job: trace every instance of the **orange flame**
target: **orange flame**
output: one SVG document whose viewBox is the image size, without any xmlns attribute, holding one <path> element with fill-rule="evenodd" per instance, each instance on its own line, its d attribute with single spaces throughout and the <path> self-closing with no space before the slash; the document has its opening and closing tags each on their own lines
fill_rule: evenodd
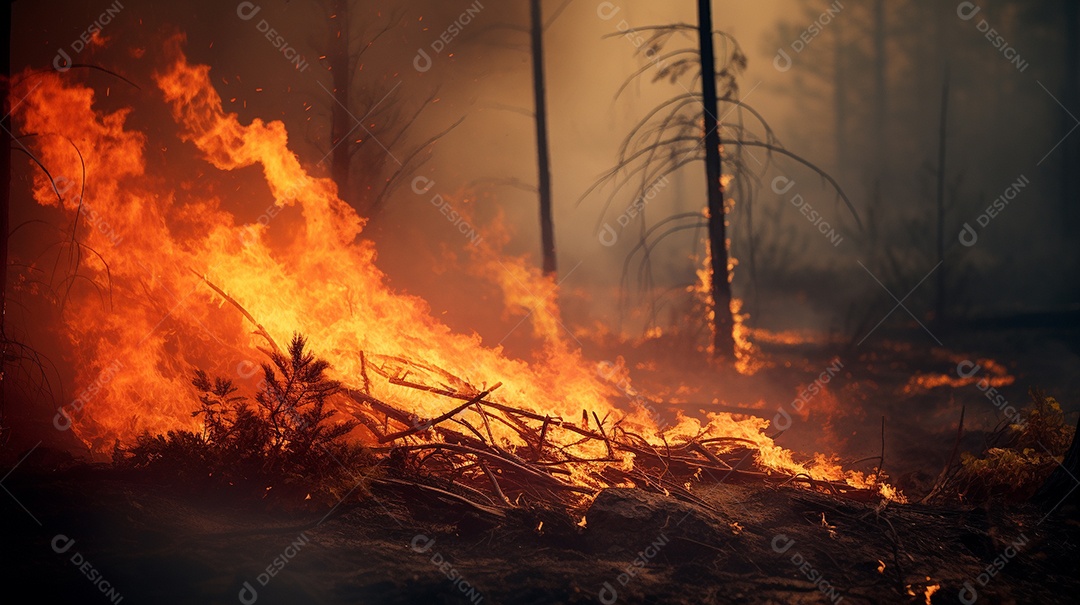
<svg viewBox="0 0 1080 605">
<path fill-rule="evenodd" d="M 69 288 L 62 330 L 70 345 L 79 385 L 87 385 L 68 411 L 80 435 L 97 452 L 142 433 L 198 427 L 191 413 L 197 406 L 189 381 L 194 366 L 228 377 L 253 376 L 261 340 L 239 314 L 200 280 L 203 274 L 250 312 L 274 339 L 284 343 L 295 330 L 307 335 L 341 381 L 360 389 L 361 356 L 412 359 L 480 388 L 498 381 L 503 385 L 494 398 L 569 422 L 585 410 L 617 419 L 660 445 L 658 421 L 645 408 L 622 410 L 615 403 L 626 397 L 569 343 L 555 301 L 556 285 L 520 259 L 505 259 L 491 236 L 475 246 L 474 260 L 500 283 L 508 308 L 531 311 L 533 330 L 547 344 L 542 357 L 532 364 L 509 358 L 474 335 L 457 334 L 433 317 L 423 299 L 393 291 L 377 265 L 375 245 L 360 238 L 366 220 L 340 198 L 333 180 L 312 174 L 289 148 L 287 130 L 281 121 L 241 123 L 236 114 L 225 112 L 207 66 L 189 64 L 182 50 L 183 38 L 178 35 L 165 43 L 172 63 L 154 76 L 158 88 L 179 128 L 181 153 L 197 152 L 199 169 L 176 182 L 156 175 L 178 170 L 156 153 L 154 170 L 147 170 L 149 137 L 129 126 L 132 109 L 109 111 L 96 108 L 94 91 L 53 74 L 36 74 L 32 88 L 25 78 L 15 94 L 25 97 L 14 113 L 26 132 L 50 133 L 35 138 L 35 154 L 53 175 L 63 176 L 62 202 L 45 174 L 36 174 L 32 194 L 41 205 L 61 206 L 81 219 L 80 241 L 97 253 L 83 255 L 78 284 Z M 866 486 L 866 479 L 822 456 L 804 465 L 764 435 L 768 420 L 709 413 L 706 422 L 684 417 L 663 430 L 668 441 L 712 435 L 742 438 L 757 446 L 759 463 L 772 469 Z M 446 411 L 446 401 L 427 393 L 376 380 L 370 393 L 426 418 Z M 224 198 L 210 184 L 226 175 L 255 183 Z M 508 428 L 492 424 L 497 440 L 518 441 L 518 436 Z M 237 218 L 265 208 L 267 191 L 273 202 L 254 223 Z"/>
</svg>

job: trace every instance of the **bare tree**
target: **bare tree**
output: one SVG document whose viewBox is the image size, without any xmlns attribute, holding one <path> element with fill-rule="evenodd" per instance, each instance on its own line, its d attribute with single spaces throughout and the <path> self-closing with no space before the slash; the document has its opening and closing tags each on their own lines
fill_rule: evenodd
<svg viewBox="0 0 1080 605">
<path fill-rule="evenodd" d="M 557 267 L 554 232 L 547 121 L 547 111 L 544 66 L 543 39 L 544 25 L 540 0 L 530 0 L 530 32 L 536 135 L 538 170 L 538 186 L 543 266 L 543 271 L 546 275 L 555 276 Z"/>
<path fill-rule="evenodd" d="M 875 0 L 873 17 L 874 27 L 874 123 L 875 142 L 874 146 L 875 178 L 882 179 L 888 164 L 885 126 L 887 117 L 887 73 L 888 65 L 886 44 L 887 40 L 885 0 Z"/>
<path fill-rule="evenodd" d="M 949 91 L 949 73 L 947 67 L 943 76 L 939 130 L 939 139 L 936 199 L 937 221 L 936 243 L 937 259 L 939 268 L 936 275 L 937 283 L 935 320 L 939 323 L 945 322 L 946 286 L 945 245 L 945 220 L 946 216 L 945 195 L 948 109 Z"/>
<path fill-rule="evenodd" d="M 746 66 L 746 56 L 731 35 L 713 31 L 710 1 L 698 0 L 698 25 L 681 23 L 637 28 L 633 31 L 643 39 L 636 53 L 649 61 L 630 75 L 616 93 L 617 98 L 634 81 L 654 69 L 653 82 L 664 80 L 681 84 L 683 90 L 652 109 L 631 130 L 621 144 L 614 167 L 601 176 L 579 199 L 579 203 L 604 185 L 613 185 L 602 207 L 600 222 L 617 197 L 630 190 L 639 199 L 661 179 L 698 160 L 705 163 L 707 194 L 707 215 L 690 212 L 670 216 L 647 228 L 643 225 L 639 243 L 631 250 L 624 265 L 623 280 L 625 286 L 632 258 L 641 253 L 641 279 L 644 290 L 652 286 L 649 262 L 656 246 L 672 234 L 705 228 L 710 249 L 711 349 L 717 361 L 732 361 L 735 356 L 734 320 L 729 265 L 728 238 L 724 202 L 726 194 L 722 174 L 725 163 L 735 178 L 737 195 L 750 207 L 754 186 L 774 154 L 793 159 L 814 171 L 835 189 L 861 229 L 861 222 L 849 200 L 834 179 L 818 167 L 782 147 L 762 115 L 739 98 L 737 77 Z M 756 170 L 746 165 L 743 148 L 760 148 L 767 151 L 766 161 Z M 668 48 L 676 33 L 696 36 L 698 48 Z M 713 37 L 721 37 L 724 51 L 718 61 Z M 717 116 L 731 114 L 735 116 L 731 122 L 720 121 Z M 743 120 L 747 116 L 757 126 L 752 128 Z M 692 91 L 701 79 L 701 92 Z M 752 222 L 748 221 L 747 234 L 752 233 Z M 720 131 L 731 133 L 722 141 Z"/>
<path fill-rule="evenodd" d="M 734 319 L 731 309 L 731 289 L 724 203 L 725 196 L 724 185 L 722 178 L 721 143 L 718 119 L 719 111 L 716 77 L 702 77 L 702 106 L 705 152 L 706 186 L 708 217 L 708 232 L 711 254 L 711 296 L 713 304 L 713 356 L 722 361 L 734 360 L 735 352 L 734 329 Z M 717 73 L 714 54 L 711 7 L 711 0 L 698 0 L 698 35 L 700 52 L 701 72 L 709 75 Z"/>
<path fill-rule="evenodd" d="M 847 119 L 848 115 L 847 100 L 847 76 L 844 32 L 842 20 L 838 20 L 833 24 L 834 46 L 834 64 L 833 87 L 835 122 L 835 158 L 837 170 L 843 170 L 847 163 Z"/>
</svg>

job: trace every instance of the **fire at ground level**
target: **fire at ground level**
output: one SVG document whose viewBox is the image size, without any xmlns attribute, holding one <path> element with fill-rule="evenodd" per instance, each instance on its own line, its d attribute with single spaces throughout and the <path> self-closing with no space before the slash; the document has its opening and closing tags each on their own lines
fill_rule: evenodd
<svg viewBox="0 0 1080 605">
<path fill-rule="evenodd" d="M 707 477 L 687 487 L 694 499 L 635 489 L 610 488 L 576 509 L 526 505 L 488 512 L 418 487 L 400 457 L 388 456 L 362 477 L 340 505 L 292 504 L 238 497 L 227 489 L 206 489 L 162 479 L 159 475 L 80 465 L 48 445 L 12 444 L 5 459 L 6 516 L 5 585 L 31 584 L 55 600 L 76 602 L 249 603 L 450 603 L 649 602 L 852 603 L 1061 602 L 1075 591 L 1078 535 L 1076 498 L 1037 505 L 991 498 L 969 506 L 953 492 L 922 505 L 954 448 L 959 410 L 967 415 L 958 450 L 979 455 L 993 425 L 1006 417 L 997 395 L 1022 408 L 1025 385 L 1040 384 L 1064 393 L 1073 389 L 1069 330 L 1011 329 L 995 326 L 995 331 L 952 335 L 990 357 L 1010 348 L 1016 361 L 1005 368 L 983 356 L 966 363 L 954 353 L 906 347 L 895 330 L 883 335 L 890 346 L 887 366 L 875 361 L 885 352 L 873 346 L 858 356 L 824 344 L 762 344 L 762 355 L 785 370 L 748 379 L 770 401 L 783 401 L 770 388 L 788 394 L 792 427 L 776 442 L 812 452 L 826 433 L 846 467 L 873 469 L 877 461 L 854 463 L 859 457 L 876 454 L 879 417 L 886 416 L 885 467 L 911 503 L 861 502 L 801 486 Z M 826 405 L 827 399 L 859 393 L 865 409 L 853 417 Z M 749 412 L 775 420 L 773 409 Z M 657 404 L 658 425 L 670 410 Z"/>
</svg>

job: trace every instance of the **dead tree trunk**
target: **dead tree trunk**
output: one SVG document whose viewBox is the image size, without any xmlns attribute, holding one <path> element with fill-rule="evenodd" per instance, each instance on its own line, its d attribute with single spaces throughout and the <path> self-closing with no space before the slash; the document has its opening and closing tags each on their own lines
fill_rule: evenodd
<svg viewBox="0 0 1080 605">
<path fill-rule="evenodd" d="M 847 91 L 846 78 L 846 61 L 844 53 L 845 48 L 842 24 L 842 20 L 836 20 L 833 29 L 835 42 L 834 57 L 834 92 L 836 164 L 839 176 L 847 165 L 846 152 L 847 107 L 846 100 Z"/>
<path fill-rule="evenodd" d="M 721 139 L 719 131 L 715 60 L 712 31 L 711 0 L 698 0 L 698 32 L 701 58 L 705 156 L 707 184 L 708 234 L 710 243 L 712 277 L 710 286 L 713 303 L 713 354 L 716 359 L 722 361 L 733 361 L 735 352 L 734 333 L 734 321 L 731 311 L 731 287 L 728 269 L 728 254 L 724 204 L 725 193 L 722 179 Z"/>
<path fill-rule="evenodd" d="M 874 11 L 874 56 L 875 108 L 874 123 L 875 178 L 883 179 L 888 161 L 886 141 L 887 89 L 886 79 L 887 71 L 886 38 L 886 25 L 885 4 L 884 0 L 876 0 Z"/>
<path fill-rule="evenodd" d="M 546 93 L 543 60 L 543 20 L 540 0 L 530 0 L 532 67 L 538 167 L 538 181 L 543 269 L 545 275 L 554 276 L 556 272 L 556 253 L 555 249 L 547 121 Z"/>
<path fill-rule="evenodd" d="M 949 72 L 946 66 L 943 77 L 939 131 L 939 145 L 936 200 L 937 212 L 937 225 L 936 244 L 938 265 L 935 321 L 940 324 L 944 324 L 945 320 L 946 289 L 946 268 L 944 264 L 945 246 L 945 189 L 947 138 L 947 118 L 949 87 Z"/>
<path fill-rule="evenodd" d="M 345 140 L 356 126 L 349 112 L 350 59 L 349 54 L 349 23 L 348 0 L 331 0 L 332 22 L 329 60 L 332 78 L 334 102 L 332 106 L 330 142 L 332 146 L 331 155 L 331 178 L 337 184 L 339 196 L 347 202 L 352 202 L 349 189 L 350 146 Z"/>
</svg>

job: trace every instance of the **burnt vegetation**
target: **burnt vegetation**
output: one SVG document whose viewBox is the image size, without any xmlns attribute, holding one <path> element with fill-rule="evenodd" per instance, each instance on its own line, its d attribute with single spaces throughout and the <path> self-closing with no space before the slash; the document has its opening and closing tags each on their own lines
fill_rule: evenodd
<svg viewBox="0 0 1080 605">
<path fill-rule="evenodd" d="M 1076 431 L 1066 423 L 1061 406 L 1054 398 L 1037 389 L 1030 389 L 1030 402 L 1013 421 L 1005 421 L 988 437 L 986 450 L 979 457 L 966 452 L 961 457 L 961 463 L 954 476 L 955 492 L 961 501 L 980 503 L 995 500 L 1017 503 L 1029 501 L 1062 463 Z"/>
</svg>

